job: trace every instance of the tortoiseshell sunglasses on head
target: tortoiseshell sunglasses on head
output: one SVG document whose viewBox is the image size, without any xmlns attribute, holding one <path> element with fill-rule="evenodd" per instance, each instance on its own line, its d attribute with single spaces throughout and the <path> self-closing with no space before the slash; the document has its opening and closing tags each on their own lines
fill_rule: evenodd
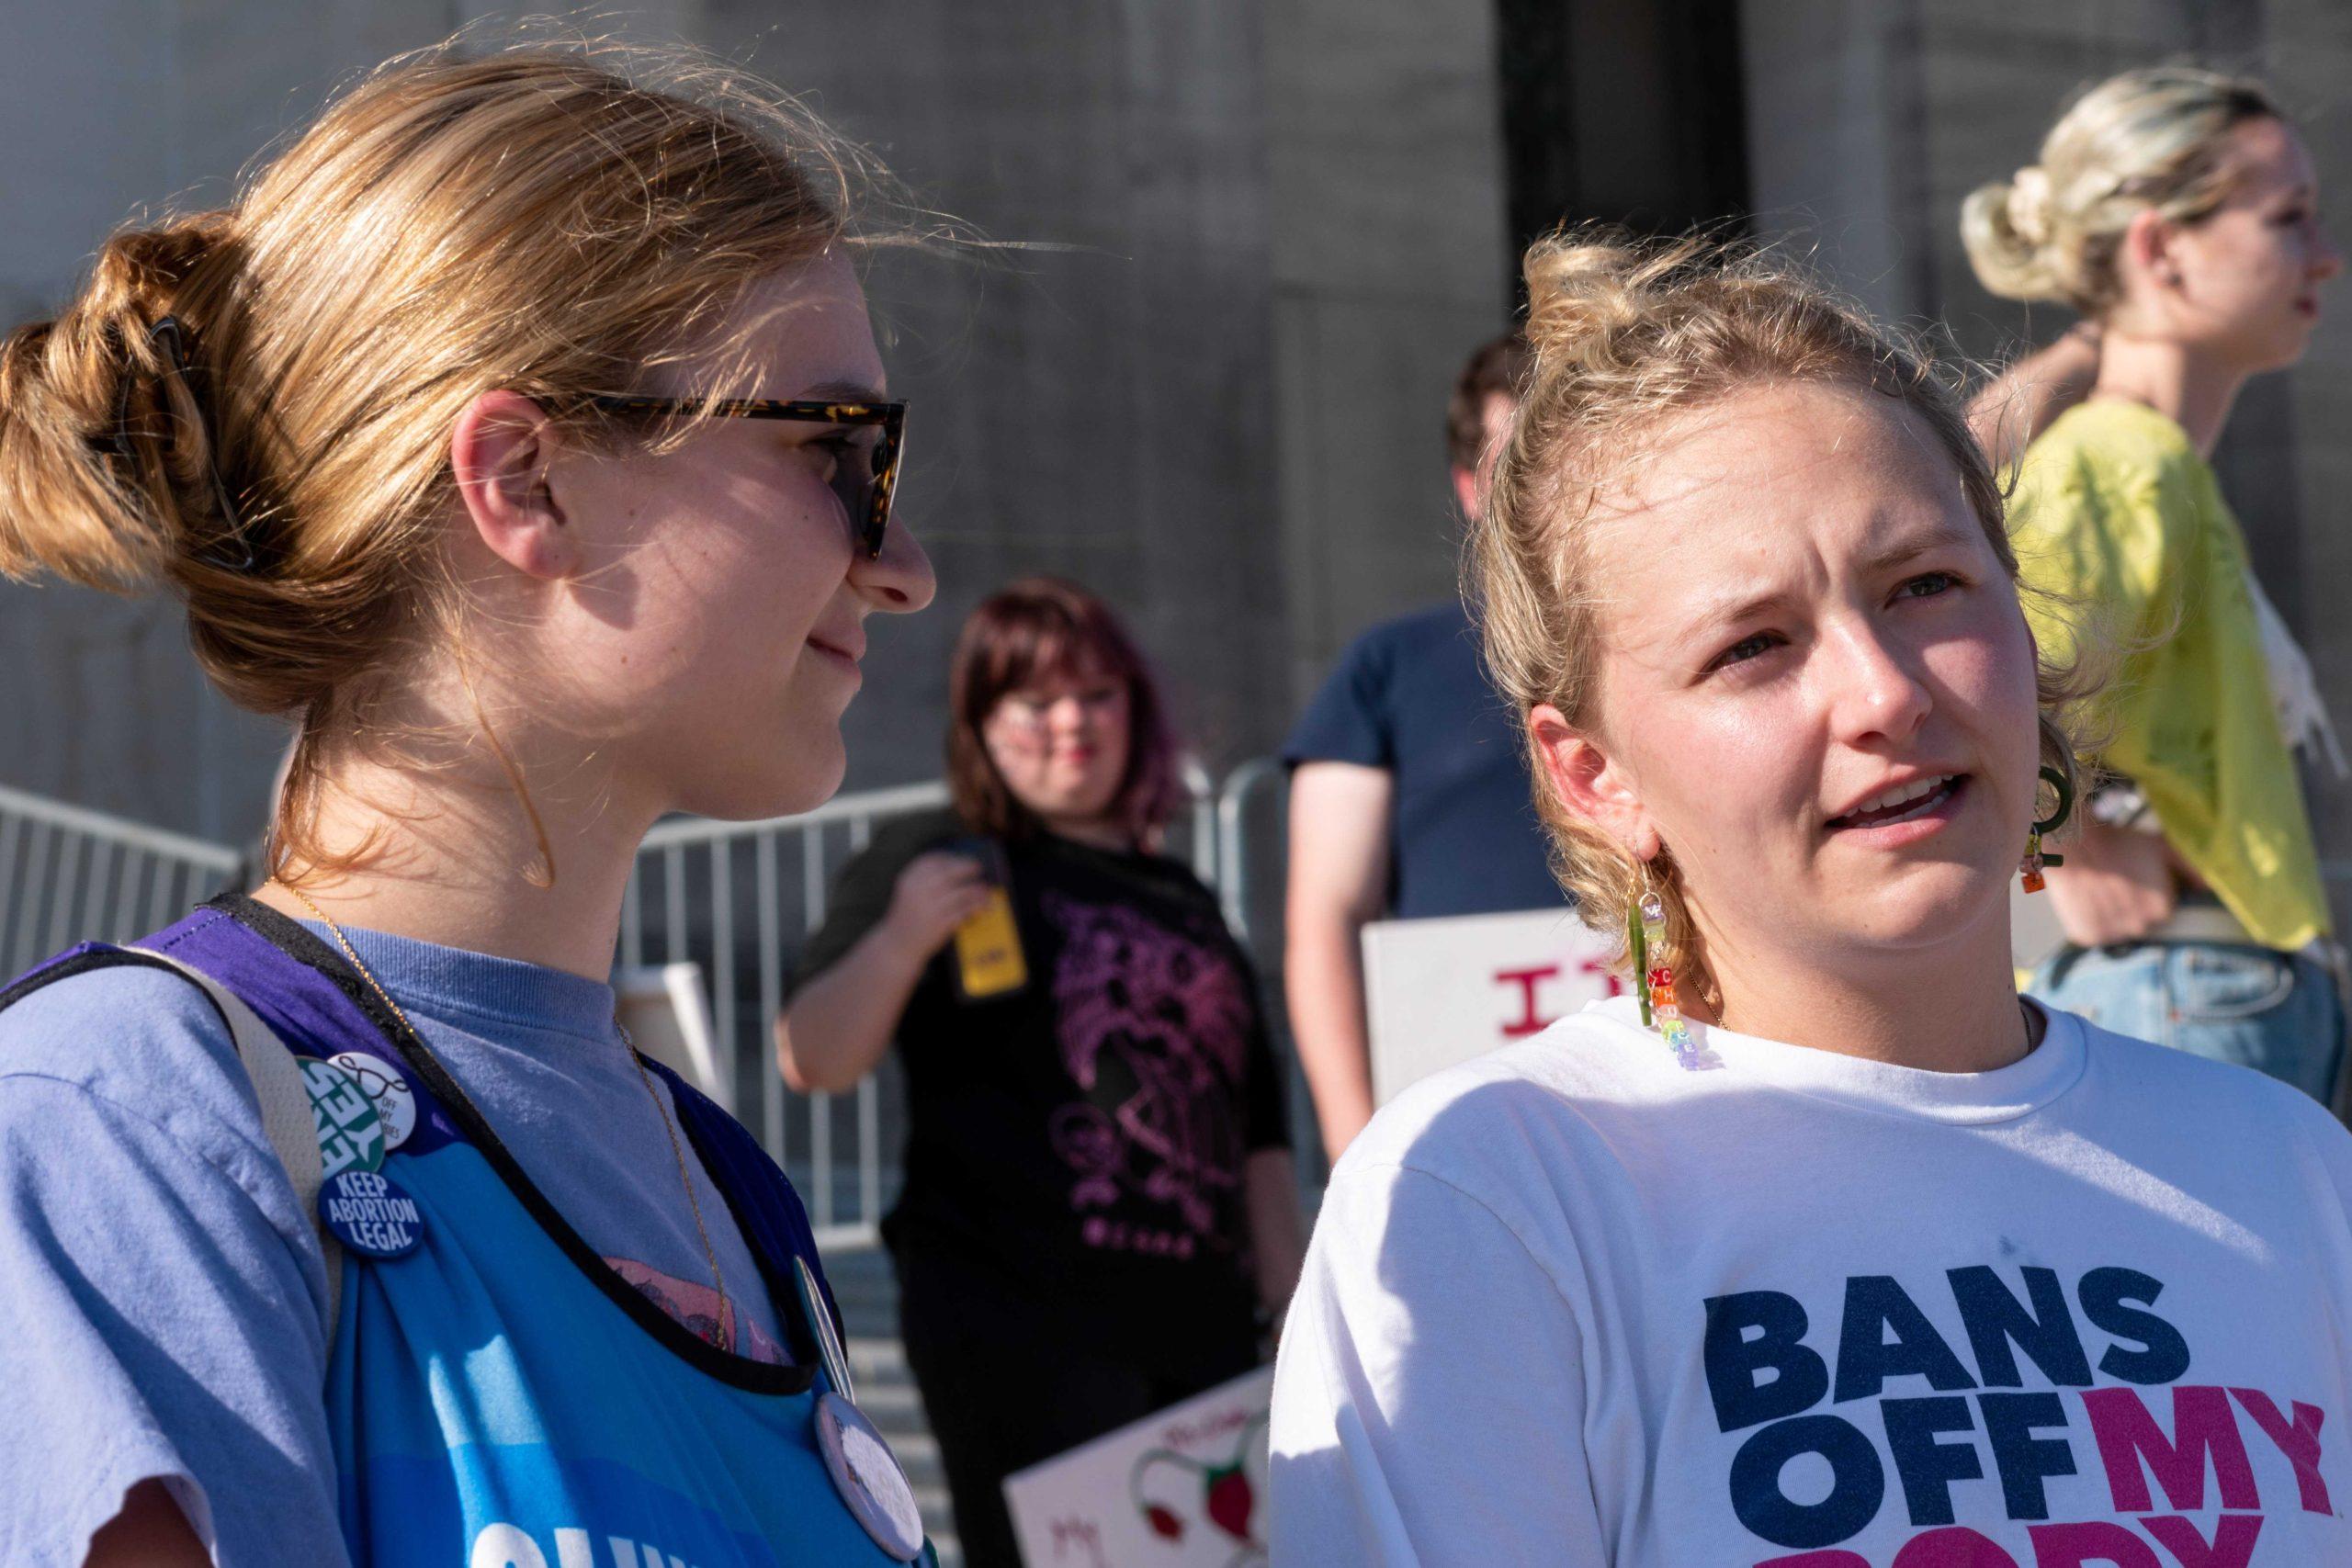
<svg viewBox="0 0 2352 1568">
<path fill-rule="evenodd" d="M 768 419 L 877 427 L 880 432 L 867 466 L 845 456 L 838 464 L 831 486 L 842 502 L 857 544 L 870 559 L 879 558 L 891 512 L 896 476 L 902 449 L 905 401 L 841 401 L 820 400 L 682 400 L 600 394 L 589 400 L 592 405 L 608 412 L 659 417 L 711 417 Z"/>
</svg>

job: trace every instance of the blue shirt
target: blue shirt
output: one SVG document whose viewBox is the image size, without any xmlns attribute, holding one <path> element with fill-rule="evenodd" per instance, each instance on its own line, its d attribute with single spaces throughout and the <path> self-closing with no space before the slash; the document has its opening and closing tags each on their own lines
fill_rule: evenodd
<svg viewBox="0 0 2352 1568">
<path fill-rule="evenodd" d="M 1377 626 L 1356 638 L 1299 719 L 1283 750 L 1286 763 L 1333 760 L 1386 770 L 1394 777 L 1389 913 L 1398 919 L 1562 907 L 1565 897 L 1548 869 L 1547 843 L 1532 805 L 1521 728 L 1487 676 L 1475 632 L 1460 604 L 1451 603 Z"/>
<path fill-rule="evenodd" d="M 151 968 L 113 968 L 58 980 L 0 1013 L 0 1369 L 13 1408 L 0 1427 L 0 1562 L 71 1568 L 137 1481 L 162 1477 L 223 1565 L 345 1562 L 325 1395 L 324 1271 L 313 1231 L 262 1131 L 252 1089 L 217 1013 L 193 984 Z M 582 977 L 503 959 L 354 930 L 353 944 L 539 1188 L 594 1248 L 673 1317 L 709 1312 L 709 1271 L 666 1131 L 614 1030 L 610 987 Z M 688 1149 L 697 1198 L 728 1287 L 730 1341 L 741 1354 L 781 1360 L 779 1321 L 728 1206 Z"/>
</svg>

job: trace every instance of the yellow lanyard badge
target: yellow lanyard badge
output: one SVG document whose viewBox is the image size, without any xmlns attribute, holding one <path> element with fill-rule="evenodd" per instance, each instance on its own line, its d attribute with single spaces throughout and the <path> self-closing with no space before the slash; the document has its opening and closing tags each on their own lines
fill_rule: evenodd
<svg viewBox="0 0 2352 1568">
<path fill-rule="evenodd" d="M 1028 972 L 1009 890 L 1009 865 L 1001 845 L 993 840 L 977 839 L 959 841 L 950 848 L 979 861 L 990 884 L 989 896 L 981 908 L 956 927 L 954 936 L 958 989 L 966 1001 L 978 1001 L 1014 993 L 1027 985 Z"/>
</svg>

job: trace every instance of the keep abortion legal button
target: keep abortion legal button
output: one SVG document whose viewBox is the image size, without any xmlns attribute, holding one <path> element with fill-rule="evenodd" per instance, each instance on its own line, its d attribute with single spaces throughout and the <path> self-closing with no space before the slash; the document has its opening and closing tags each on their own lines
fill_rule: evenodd
<svg viewBox="0 0 2352 1568">
<path fill-rule="evenodd" d="M 415 1249 L 422 1238 L 425 1225 L 418 1204 L 391 1179 L 379 1172 L 347 1169 L 321 1184 L 319 1212 L 327 1228 L 346 1249 L 375 1259 L 397 1258 Z"/>
</svg>

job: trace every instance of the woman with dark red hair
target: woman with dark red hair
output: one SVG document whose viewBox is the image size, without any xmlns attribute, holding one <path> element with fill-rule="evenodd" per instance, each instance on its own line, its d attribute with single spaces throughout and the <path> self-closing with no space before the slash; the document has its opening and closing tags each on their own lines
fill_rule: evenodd
<svg viewBox="0 0 2352 1568">
<path fill-rule="evenodd" d="M 1035 577 L 983 602 L 963 627 L 951 676 L 950 807 L 888 825 L 842 874 L 827 922 L 806 948 L 776 1036 L 783 1074 L 796 1090 L 846 1091 L 873 1069 L 895 1038 L 907 1072 L 909 1127 L 903 1194 L 882 1227 L 899 1273 L 906 1350 L 944 1459 L 967 1565 L 1020 1563 L 1001 1494 L 1004 1476 L 1250 1370 L 1260 1359 L 1259 1309 L 1278 1317 L 1295 1283 L 1303 1244 L 1278 1078 L 1250 962 L 1225 927 L 1216 900 L 1184 864 L 1158 852 L 1159 829 L 1182 802 L 1173 742 L 1149 669 L 1105 604 L 1073 584 Z"/>
</svg>

